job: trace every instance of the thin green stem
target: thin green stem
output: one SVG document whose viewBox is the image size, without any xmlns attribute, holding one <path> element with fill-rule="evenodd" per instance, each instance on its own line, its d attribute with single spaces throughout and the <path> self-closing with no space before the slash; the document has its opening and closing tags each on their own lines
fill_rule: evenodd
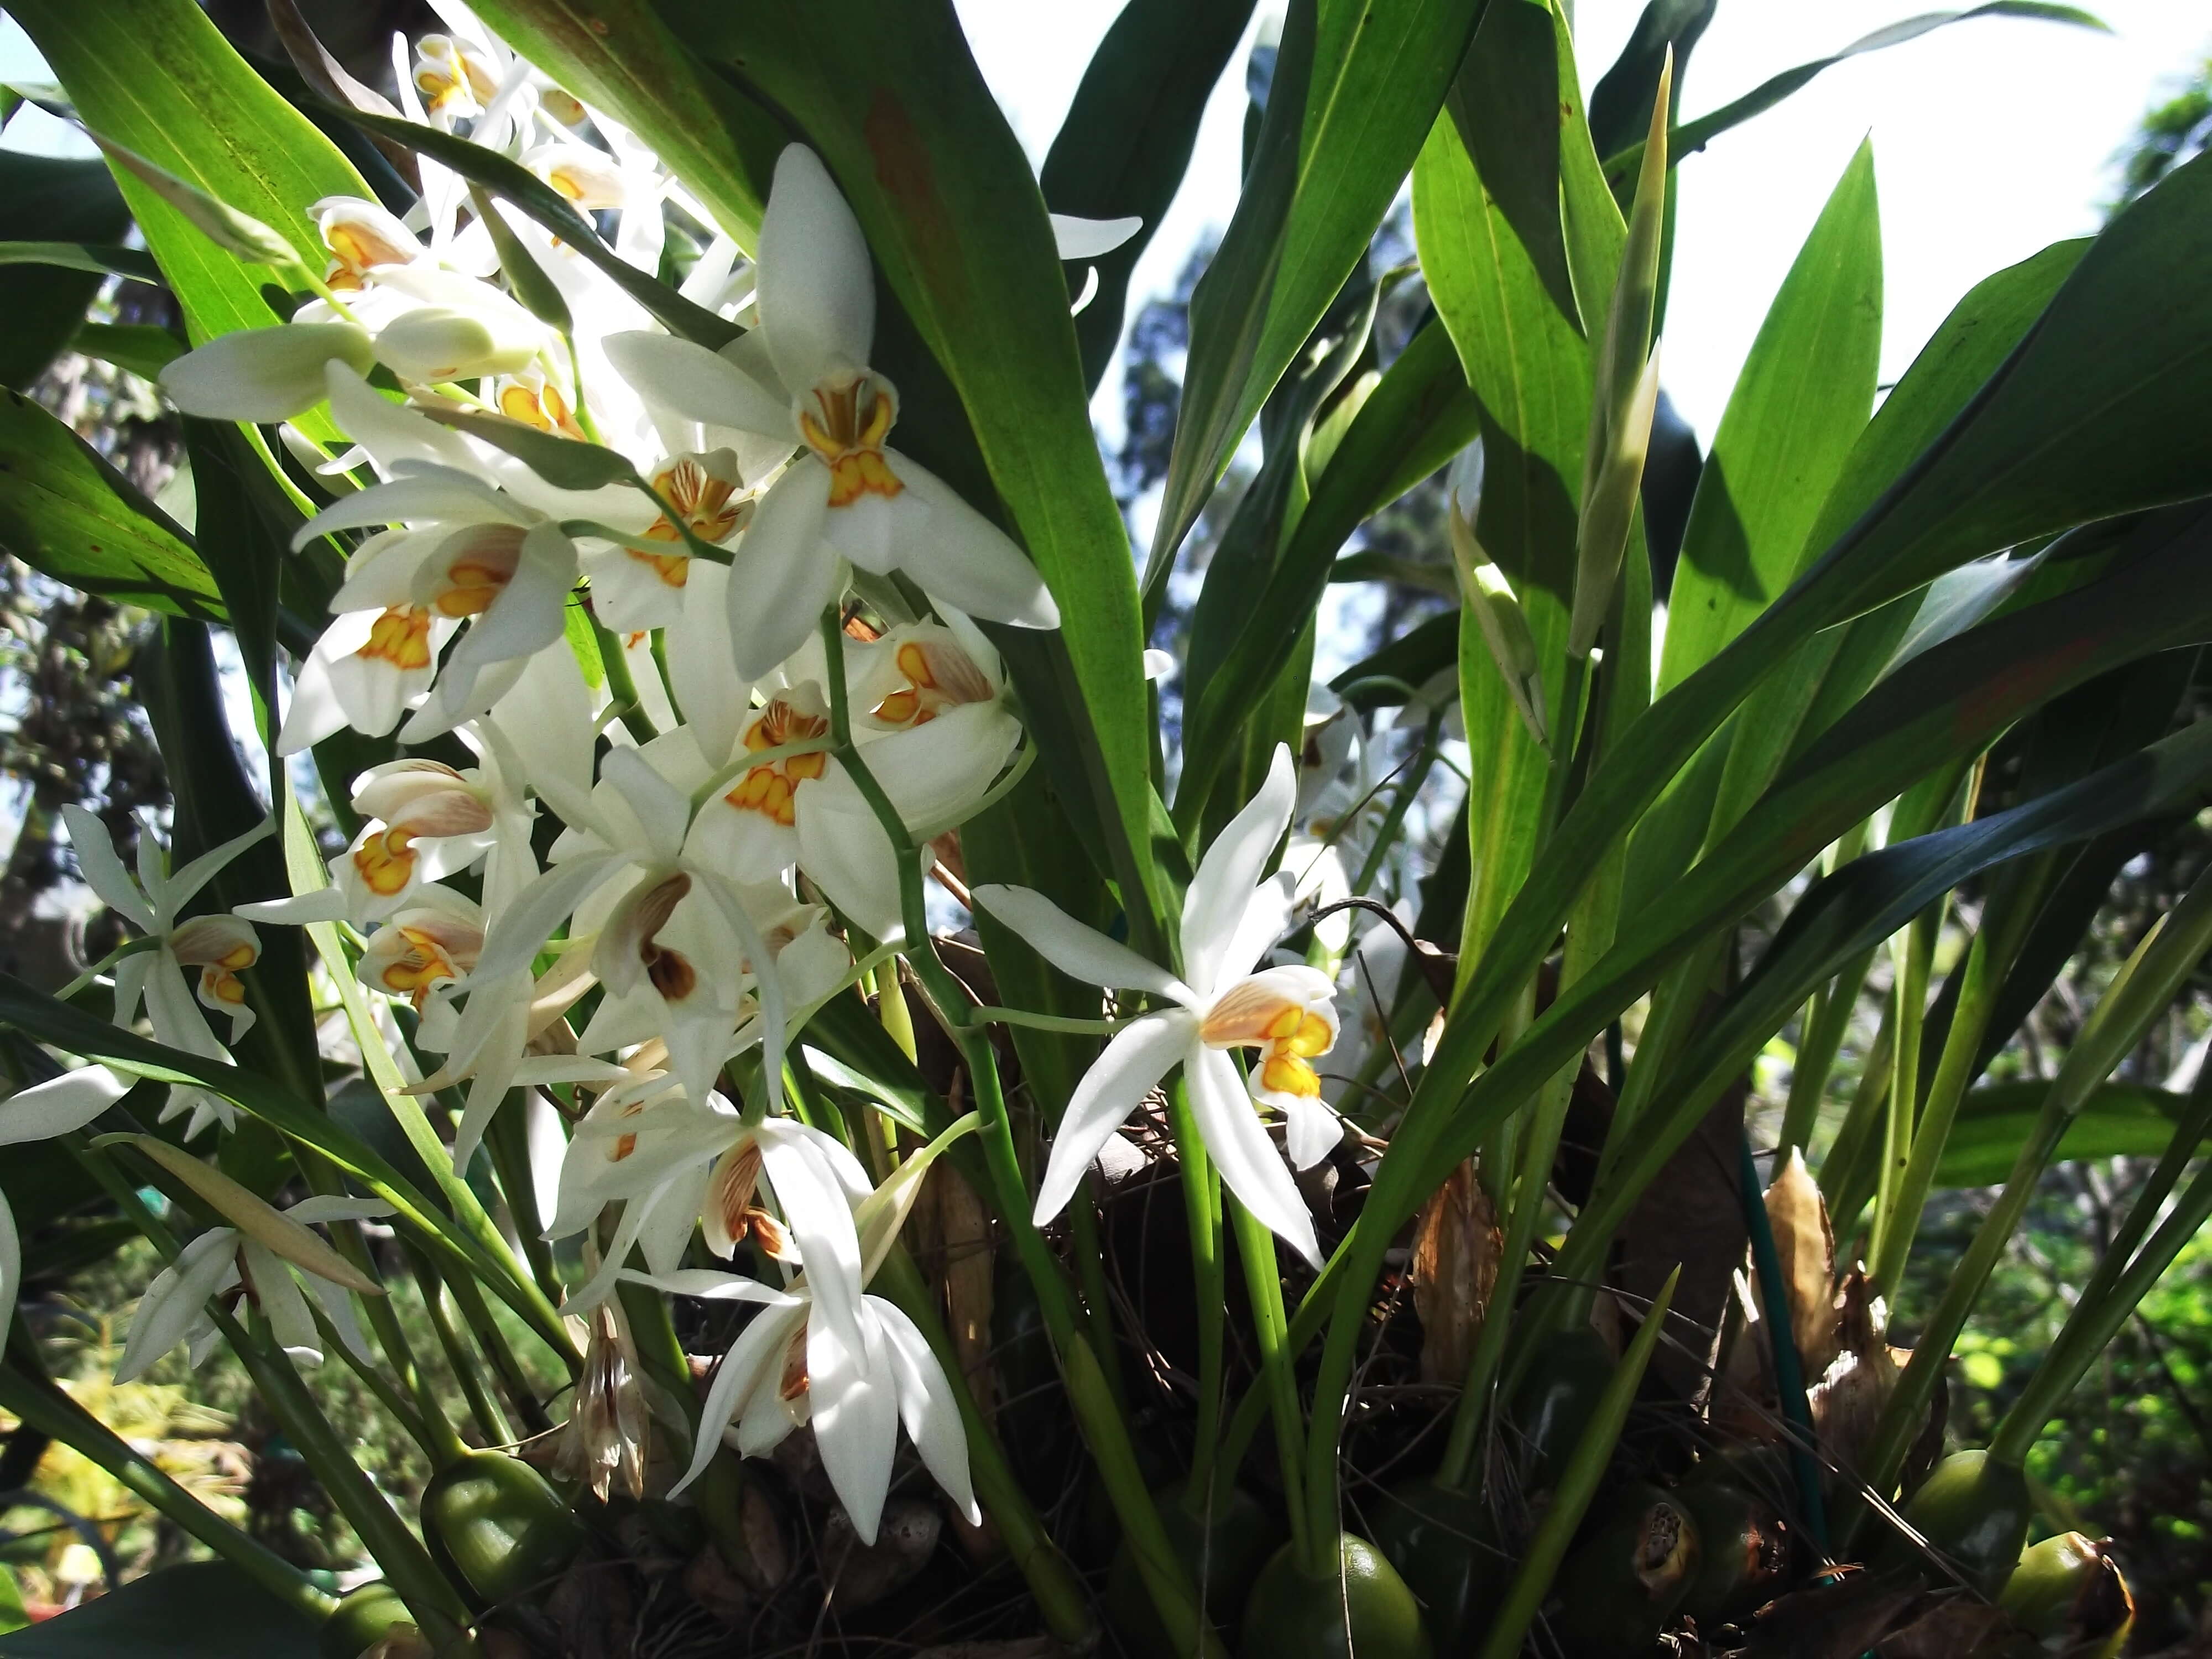
<svg viewBox="0 0 2212 1659">
<path fill-rule="evenodd" d="M 1196 1433 L 1184 1498 L 1186 1508 L 1199 1514 L 1209 1504 L 1218 1468 L 1216 1455 L 1225 1380 L 1226 1267 L 1223 1252 L 1224 1198 L 1218 1176 L 1190 1108 L 1187 1084 L 1179 1075 L 1167 1086 L 1168 1120 L 1176 1146 L 1192 1267 L 1199 1364 Z M 1233 1482 L 1237 1465 L 1231 1462 L 1223 1472 Z"/>
<path fill-rule="evenodd" d="M 979 1005 L 969 1011 L 969 1018 L 980 1024 L 1001 1024 L 1070 1035 L 1113 1035 L 1132 1021 L 1052 1015 L 995 1005 Z"/>
<path fill-rule="evenodd" d="M 1885 1298 L 1894 1294 L 1918 1219 L 1917 1211 L 1905 1213 L 1902 1203 L 1915 1136 L 1919 1096 L 1919 1063 L 1934 939 L 1944 906 L 1941 902 L 1912 921 L 1893 941 L 1894 960 L 1892 1072 L 1872 1230 L 1873 1285 Z"/>
<path fill-rule="evenodd" d="M 1243 1268 L 1277 1440 L 1294 1555 L 1305 1576 L 1317 1580 L 1332 1576 L 1335 1565 L 1334 1531 L 1316 1536 L 1303 1499 L 1300 1465 L 1304 1425 L 1287 1337 L 1274 1235 L 1231 1197 L 1222 1200 L 1236 1237 Z"/>
<path fill-rule="evenodd" d="M 463 1274 L 444 1275 L 457 1310 L 489 1361 L 526 1437 L 544 1432 L 553 1427 L 534 1389 L 474 1278 Z"/>
<path fill-rule="evenodd" d="M 632 737 L 642 745 L 659 735 L 657 727 L 643 708 L 621 639 L 606 628 L 587 606 L 587 612 L 599 648 L 611 706 Z"/>
<path fill-rule="evenodd" d="M 94 984 L 100 975 L 110 971 L 125 957 L 155 950 L 162 941 L 154 936 L 142 936 L 125 941 L 88 968 L 56 994 L 57 1000 L 70 1001 Z"/>
<path fill-rule="evenodd" d="M 530 1164 L 525 1096 L 512 1092 L 495 1114 L 484 1136 L 495 1176 L 534 1281 L 549 1301 L 557 1302 L 565 1293 L 554 1267 L 551 1249 L 543 1237 L 544 1219 L 539 1211 L 535 1182 Z"/>
<path fill-rule="evenodd" d="M 505 1415 L 484 1383 L 472 1353 L 454 1327 L 444 1302 L 444 1287 L 428 1257 L 412 1247 L 409 1251 L 417 1285 L 433 1331 L 447 1358 L 448 1367 L 466 1402 L 483 1445 L 495 1447 L 514 1443 L 515 1437 Z"/>
</svg>

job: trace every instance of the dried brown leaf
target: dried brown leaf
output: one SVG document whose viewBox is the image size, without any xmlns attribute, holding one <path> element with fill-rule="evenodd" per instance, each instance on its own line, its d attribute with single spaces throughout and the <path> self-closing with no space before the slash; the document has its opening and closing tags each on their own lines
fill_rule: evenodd
<svg viewBox="0 0 2212 1659">
<path fill-rule="evenodd" d="M 1423 1331 L 1419 1374 L 1425 1382 L 1456 1382 L 1463 1377 L 1497 1280 L 1504 1239 L 1496 1211 L 1470 1160 L 1456 1166 L 1419 1212 L 1413 1232 L 1410 1271 L 1415 1304 Z"/>
</svg>

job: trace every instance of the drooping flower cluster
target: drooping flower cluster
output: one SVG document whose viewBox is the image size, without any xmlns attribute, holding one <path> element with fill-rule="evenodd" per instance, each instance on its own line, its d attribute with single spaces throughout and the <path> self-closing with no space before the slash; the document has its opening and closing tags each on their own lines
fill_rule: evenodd
<svg viewBox="0 0 2212 1659">
<path fill-rule="evenodd" d="M 681 295 L 730 336 L 717 346 L 669 332 L 598 264 L 423 155 L 422 198 L 404 219 L 367 200 L 319 202 L 325 292 L 281 325 L 218 337 L 173 362 L 162 386 L 191 414 L 276 423 L 331 498 L 295 537 L 349 549 L 328 627 L 295 677 L 276 749 L 295 755 L 346 729 L 410 748 L 353 779 L 344 815 L 358 824 L 320 885 L 225 915 L 179 916 L 238 842 L 169 874 L 149 829 L 134 884 L 90 817 L 69 825 L 88 880 L 146 936 L 116 967 L 117 1018 L 148 1009 L 158 1039 L 212 1061 L 228 1058 L 199 1009 L 228 1013 L 234 1042 L 253 1019 L 237 975 L 258 957 L 257 924 L 329 924 L 362 985 L 404 1007 L 416 1092 L 463 1091 L 452 1155 L 463 1170 L 514 1090 L 556 1091 L 571 1119 L 548 1237 L 581 1237 L 586 1271 L 567 1301 L 622 1373 L 621 1282 L 761 1306 L 714 1381 L 688 1484 L 721 1440 L 753 1454 L 808 1421 L 860 1535 L 872 1536 L 902 1419 L 939 1483 L 972 1513 L 960 1419 L 939 1364 L 906 1316 L 866 1291 L 942 1139 L 874 1189 L 838 1139 L 784 1113 L 784 1061 L 793 1032 L 906 938 L 933 844 L 1012 784 L 1032 756 L 1000 657 L 977 623 L 1056 628 L 1060 612 L 1036 568 L 1002 530 L 898 447 L 899 391 L 872 363 L 875 281 L 863 232 L 820 159 L 799 144 L 781 157 L 751 262 L 634 136 L 537 75 L 457 4 L 442 4 L 450 27 L 400 55 L 405 112 L 508 155 L 611 229 L 620 258 L 657 272 L 671 216 L 701 234 Z M 1289 887 L 1262 877 L 1284 836 L 1294 792 L 1287 753 L 1200 867 L 1182 918 L 1180 977 L 1076 925 L 1034 893 L 987 887 L 978 898 L 1068 972 L 1169 1004 L 1121 1031 L 1067 1110 L 1036 1208 L 1055 1214 L 1108 1135 L 1179 1061 L 1213 1156 L 1238 1198 L 1310 1259 L 1319 1259 L 1311 1222 L 1255 1107 L 1280 1109 L 1300 1168 L 1337 1141 L 1311 1063 L 1336 1037 L 1329 976 L 1297 965 L 1255 969 L 1285 927 Z M 307 1304 L 263 1243 L 191 1243 L 142 1314 L 128 1363 L 140 1367 L 198 1329 L 198 1309 L 241 1280 L 303 1356 Z M 501 253 L 519 248 L 561 295 L 562 318 L 533 314 Z M 749 1239 L 784 1282 L 685 1267 L 696 1238 L 726 1261 Z M 120 1088 L 76 1091 L 25 1121 L 79 1128 Z M 1102 253 L 1135 226 L 1058 222 L 1073 257 Z M 581 1447 L 593 1480 L 638 1465 L 634 1445 Z M 193 1133 L 230 1111 L 215 1092 L 177 1089 Z M 310 1266 L 307 1282 L 350 1348 L 354 1332 Z M 358 1218 L 344 1200 L 318 1201 L 291 1221 Z M 625 1420 L 611 1397 L 591 1420 Z"/>
</svg>

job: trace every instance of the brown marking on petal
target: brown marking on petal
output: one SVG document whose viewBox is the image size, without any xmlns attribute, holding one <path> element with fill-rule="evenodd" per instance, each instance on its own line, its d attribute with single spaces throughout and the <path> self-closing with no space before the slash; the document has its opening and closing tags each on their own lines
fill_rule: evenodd
<svg viewBox="0 0 2212 1659">
<path fill-rule="evenodd" d="M 806 1327 L 803 1326 L 793 1334 L 787 1348 L 780 1389 L 780 1397 L 786 1401 L 795 1401 L 807 1392 L 810 1381 L 806 1367 Z"/>
</svg>

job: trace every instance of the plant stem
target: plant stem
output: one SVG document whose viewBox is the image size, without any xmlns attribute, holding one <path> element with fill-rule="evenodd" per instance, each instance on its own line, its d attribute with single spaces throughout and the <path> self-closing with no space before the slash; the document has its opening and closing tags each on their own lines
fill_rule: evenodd
<svg viewBox="0 0 2212 1659">
<path fill-rule="evenodd" d="M 1680 1271 L 1679 1265 L 1668 1279 L 1603 1391 L 1569 1458 L 1480 1652 L 1480 1659 L 1511 1659 L 1520 1652 L 1528 1630 L 1604 1476 L 1651 1353 L 1662 1332 Z"/>
<path fill-rule="evenodd" d="M 930 1344 L 951 1386 L 965 1429 L 971 1477 L 980 1502 L 1037 1601 L 1049 1631 L 1062 1643 L 1081 1651 L 1096 1641 L 1097 1628 L 1082 1583 L 1052 1540 L 1009 1467 L 993 1429 L 976 1405 L 964 1370 L 927 1287 L 903 1245 L 894 1247 L 870 1285 L 906 1312 Z"/>
<path fill-rule="evenodd" d="M 1276 1434 L 1294 1555 L 1304 1576 L 1319 1580 L 1334 1576 L 1336 1554 L 1334 1529 L 1317 1536 L 1306 1513 L 1300 1473 L 1304 1425 L 1286 1334 L 1279 1267 L 1273 1234 L 1232 1198 L 1224 1196 L 1222 1204 L 1233 1228 L 1243 1267 Z"/>
<path fill-rule="evenodd" d="M 1809 1145 L 1830 1079 L 1856 1007 L 1858 997 L 1875 954 L 1870 951 L 1849 963 L 1810 1000 L 1802 1024 L 1781 1133 L 1779 1150 L 1785 1155 L 1793 1149 L 1802 1152 Z"/>
<path fill-rule="evenodd" d="M 1863 1466 L 1862 1478 L 1875 1492 L 1887 1494 L 1942 1375 L 1944 1365 L 1998 1258 L 2009 1241 L 2067 1127 L 2096 1088 L 2138 1042 L 2212 944 L 2212 872 L 2207 872 L 2144 939 L 2094 1007 L 2052 1084 L 1997 1202 L 1980 1224 L 1886 1404 Z"/>
<path fill-rule="evenodd" d="M 1872 1230 L 1873 1282 L 1879 1295 L 1892 1296 L 1917 1224 L 1918 1212 L 1904 1212 L 1901 1203 L 1914 1140 L 1919 1096 L 1919 1061 L 1935 935 L 1944 908 L 1941 900 L 1907 925 L 1893 942 L 1894 961 L 1892 1069 Z"/>
<path fill-rule="evenodd" d="M 897 961 L 895 957 L 878 965 L 875 974 L 879 1019 L 884 1029 L 910 1061 L 917 1059 L 918 1047 L 914 1025 L 897 969 Z"/>
<path fill-rule="evenodd" d="M 1179 1076 L 1167 1086 L 1168 1115 L 1178 1156 L 1178 1168 L 1191 1255 L 1199 1358 L 1197 1419 L 1192 1463 L 1184 1496 L 1186 1508 L 1199 1514 L 1210 1504 L 1225 1380 L 1224 1356 L 1226 1269 L 1223 1254 L 1224 1198 L 1218 1176 L 1191 1111 L 1186 1082 Z M 1225 1471 L 1233 1483 L 1237 1468 L 1232 1462 Z"/>
<path fill-rule="evenodd" d="M 1885 1240 L 1889 1253 L 1876 1252 L 1874 1289 L 1893 1304 L 1929 1193 L 1961 1103 L 1973 1076 L 1984 1036 L 2003 985 L 2040 908 L 2056 860 L 2047 854 L 2007 874 L 1991 891 L 1962 969 L 1960 990 L 1913 1137 L 1909 1158 L 1895 1199 L 1899 1221 Z"/>
<path fill-rule="evenodd" d="M 920 984 L 960 1048 L 969 1077 L 985 1164 L 995 1201 L 1033 1288 L 1062 1370 L 1070 1402 L 1154 1602 L 1179 1650 L 1212 1656 L 1220 1653 L 1183 1565 L 1165 1533 L 1136 1459 L 1127 1426 L 1091 1344 L 1078 1327 L 1073 1297 L 1031 1215 L 1031 1206 L 988 1034 L 969 1021 L 974 999 L 936 956 L 928 930 L 918 861 L 909 831 L 852 743 L 841 620 L 835 605 L 824 612 L 821 628 L 836 755 L 890 842 L 897 864 L 907 951 Z"/>
<path fill-rule="evenodd" d="M 556 1302 L 563 1294 L 549 1245 L 543 1236 L 544 1218 L 540 1213 L 528 1149 L 527 1095 L 515 1091 L 499 1107 L 486 1131 L 485 1141 L 517 1237 L 536 1285 L 549 1301 Z"/>
<path fill-rule="evenodd" d="M 474 1279 L 465 1274 L 444 1274 L 448 1290 L 459 1313 L 492 1364 L 526 1437 L 546 1431 L 553 1427 L 533 1387 Z"/>
<path fill-rule="evenodd" d="M 496 1401 L 484 1385 L 471 1350 L 454 1328 L 444 1302 L 444 1286 L 427 1256 L 410 1246 L 409 1253 L 427 1316 L 456 1382 L 462 1392 L 483 1444 L 494 1447 L 512 1443 L 515 1437 Z"/>
</svg>

